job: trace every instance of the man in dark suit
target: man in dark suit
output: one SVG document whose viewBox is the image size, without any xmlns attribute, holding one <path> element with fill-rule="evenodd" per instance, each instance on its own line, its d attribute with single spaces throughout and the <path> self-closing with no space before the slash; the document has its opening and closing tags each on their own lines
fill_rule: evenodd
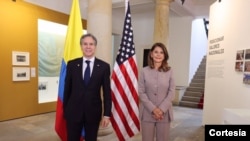
<svg viewBox="0 0 250 141">
<path fill-rule="evenodd" d="M 107 127 L 110 122 L 111 108 L 112 104 L 111 99 L 110 76 L 110 65 L 94 56 L 97 43 L 96 37 L 91 34 L 84 34 L 80 39 L 80 43 L 83 54 L 83 57 L 72 60 L 68 62 L 67 67 L 65 82 L 63 104 L 64 112 L 64 116 L 66 120 L 67 129 L 68 141 L 78 141 L 80 140 L 82 128 L 84 127 L 85 135 L 85 141 L 96 141 L 97 139 L 98 130 L 101 123 L 101 127 Z M 90 63 L 86 63 L 87 59 Z"/>
</svg>

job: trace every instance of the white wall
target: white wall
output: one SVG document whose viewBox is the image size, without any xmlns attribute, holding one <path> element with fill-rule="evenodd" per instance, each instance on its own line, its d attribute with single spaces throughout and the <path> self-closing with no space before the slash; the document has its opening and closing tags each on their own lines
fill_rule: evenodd
<svg viewBox="0 0 250 141">
<path fill-rule="evenodd" d="M 132 15 L 133 17 L 132 16 L 134 23 L 133 21 L 134 36 L 134 40 L 137 51 L 138 66 L 139 70 L 143 67 L 143 50 L 146 49 L 150 49 L 153 43 L 154 24 L 154 20 L 153 13 L 146 16 L 143 14 L 136 14 Z"/>
<path fill-rule="evenodd" d="M 195 19 L 194 21 L 193 19 L 192 26 L 191 43 L 190 62 L 189 67 L 190 65 L 189 71 L 190 69 L 189 73 L 190 79 L 189 77 L 189 81 L 190 83 L 199 66 L 203 58 L 206 55 L 207 51 L 206 53 L 208 43 L 208 39 L 207 37 L 205 28 L 203 19 Z"/>
<path fill-rule="evenodd" d="M 219 45 L 219 47 L 215 49 L 207 48 L 208 52 L 224 49 L 223 53 L 211 55 L 207 54 L 207 64 L 206 73 L 205 92 L 204 105 L 203 124 L 222 124 L 223 111 L 227 108 L 231 108 L 250 109 L 250 85 L 243 84 L 243 78 L 244 73 L 235 71 L 235 64 L 236 54 L 237 50 L 250 49 L 249 30 L 250 32 L 250 17 L 249 10 L 250 0 L 225 0 L 220 3 L 216 1 L 210 8 L 209 40 L 209 45 L 207 46 Z M 215 39 L 222 38 L 223 36 L 223 40 L 214 43 L 210 42 Z"/>
<path fill-rule="evenodd" d="M 169 21 L 170 28 L 169 31 L 169 48 L 170 64 L 172 67 L 174 71 L 175 77 L 175 81 L 177 86 L 188 86 L 190 77 L 189 74 L 190 55 L 191 49 L 190 51 L 191 39 L 191 30 L 193 17 L 186 17 L 182 18 L 176 17 L 171 17 Z"/>
<path fill-rule="evenodd" d="M 191 17 L 174 17 L 170 18 L 170 31 L 169 40 L 170 44 L 169 48 L 170 58 L 170 63 L 175 73 L 175 77 L 176 85 L 179 86 L 189 86 L 190 83 L 202 59 L 206 53 L 207 42 L 207 38 L 203 21 L 203 19 L 194 19 Z"/>
</svg>

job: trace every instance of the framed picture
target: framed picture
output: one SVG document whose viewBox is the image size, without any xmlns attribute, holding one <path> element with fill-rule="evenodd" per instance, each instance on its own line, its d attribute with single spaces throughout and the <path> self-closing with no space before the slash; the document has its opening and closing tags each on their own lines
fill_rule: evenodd
<svg viewBox="0 0 250 141">
<path fill-rule="evenodd" d="M 245 61 L 245 66 L 244 71 L 246 72 L 250 72 L 250 61 Z"/>
<path fill-rule="evenodd" d="M 250 74 L 244 74 L 243 83 L 246 84 L 250 85 Z"/>
<path fill-rule="evenodd" d="M 12 54 L 12 65 L 23 66 L 28 66 L 30 62 L 29 52 L 21 52 L 13 51 Z"/>
<path fill-rule="evenodd" d="M 13 77 L 13 81 L 29 81 L 30 79 L 30 68 L 28 67 L 13 67 L 12 69 Z"/>
<path fill-rule="evenodd" d="M 244 50 L 238 50 L 236 54 L 236 60 L 243 60 L 244 58 Z"/>
<path fill-rule="evenodd" d="M 235 71 L 242 72 L 244 67 L 243 65 L 243 61 L 237 61 L 235 64 Z"/>
<path fill-rule="evenodd" d="M 246 49 L 245 55 L 245 59 L 248 60 L 250 60 L 250 49 Z"/>
</svg>

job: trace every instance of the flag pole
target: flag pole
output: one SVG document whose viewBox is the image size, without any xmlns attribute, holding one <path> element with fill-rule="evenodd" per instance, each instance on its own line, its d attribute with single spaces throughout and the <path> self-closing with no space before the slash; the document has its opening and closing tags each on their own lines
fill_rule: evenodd
<svg viewBox="0 0 250 141">
<path fill-rule="evenodd" d="M 126 15 L 128 4 L 129 0 L 125 0 L 125 15 Z"/>
</svg>

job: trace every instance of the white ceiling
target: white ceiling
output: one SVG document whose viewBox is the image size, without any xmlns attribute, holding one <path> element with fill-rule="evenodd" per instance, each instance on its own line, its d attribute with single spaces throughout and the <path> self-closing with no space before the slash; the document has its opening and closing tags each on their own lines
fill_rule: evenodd
<svg viewBox="0 0 250 141">
<path fill-rule="evenodd" d="M 177 16 L 181 17 L 186 16 L 192 16 L 195 18 L 208 18 L 210 5 L 216 1 L 217 0 L 185 0 L 185 2 L 182 6 L 181 1 L 182 0 L 174 0 L 170 5 L 170 16 Z M 71 7 L 72 1 L 73 0 L 24 0 L 24 1 L 50 9 L 61 12 L 69 15 Z M 130 0 L 131 13 L 145 13 L 145 14 L 154 12 L 155 2 L 155 0 Z M 112 0 L 113 5 L 113 11 L 117 12 L 121 12 L 124 13 L 124 10 L 125 0 Z M 88 0 L 79 0 L 82 18 L 86 20 L 87 14 L 87 6 Z"/>
</svg>

